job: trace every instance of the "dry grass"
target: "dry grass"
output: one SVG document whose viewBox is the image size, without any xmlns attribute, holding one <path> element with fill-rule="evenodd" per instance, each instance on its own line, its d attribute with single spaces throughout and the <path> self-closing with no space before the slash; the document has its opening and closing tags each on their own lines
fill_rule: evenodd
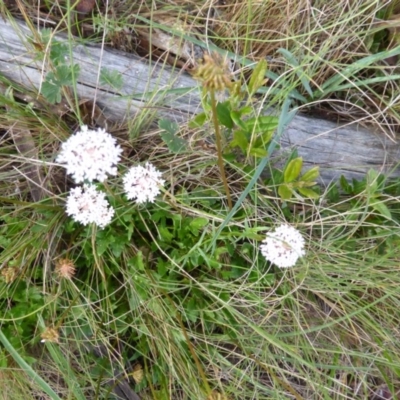
<svg viewBox="0 0 400 400">
<path fill-rule="evenodd" d="M 188 153 L 171 154 L 155 128 L 143 131 L 140 120 L 116 126 L 113 132 L 124 147 L 123 169 L 134 161 L 150 160 L 162 168 L 169 186 L 159 209 L 135 209 L 120 202 L 121 185 L 112 179 L 108 185 L 116 185 L 115 203 L 118 213 L 112 240 L 98 232 L 81 230 L 66 220 L 60 196 L 71 184 L 50 165 L 62 141 L 78 123 L 73 110 L 60 117 L 52 107 L 29 108 L 18 94 L 11 100 L 2 92 L 0 100 L 12 108 L 0 115 L 0 153 L 2 250 L 0 264 L 18 270 L 18 282 L 34 290 L 40 281 L 40 291 L 27 292 L 39 306 L 29 312 L 39 320 L 32 323 L 33 336 L 27 339 L 17 325 L 24 317 L 15 317 L 15 337 L 35 346 L 44 324 L 60 327 L 60 346 L 20 348 L 36 357 L 35 369 L 65 398 L 107 398 L 119 382 L 130 382 L 143 399 L 314 399 L 394 399 L 399 387 L 399 232 L 398 197 L 381 196 L 393 211 L 393 219 L 377 222 L 378 213 L 370 207 L 367 191 L 343 199 L 337 204 L 328 204 L 326 192 L 321 202 L 299 201 L 288 208 L 275 195 L 273 186 L 259 181 L 217 239 L 213 234 L 228 212 L 213 145 L 203 140 L 203 134 L 183 127 L 181 131 L 190 146 Z M 293 1 L 172 1 L 158 2 L 99 1 L 93 12 L 86 15 L 67 14 L 65 3 L 21 0 L 5 2 L 15 15 L 52 26 L 61 21 L 58 30 L 64 30 L 66 20 L 78 23 L 72 29 L 90 41 L 99 41 L 103 32 L 98 26 L 107 27 L 106 45 L 154 58 L 161 57 L 188 69 L 195 65 L 198 51 L 213 46 L 237 56 L 237 72 L 246 75 L 250 64 L 266 57 L 283 90 L 274 97 L 277 106 L 294 90 L 305 98 L 304 108 L 328 107 L 341 116 L 379 125 L 382 130 L 398 132 L 398 83 L 389 79 L 362 85 L 369 77 L 388 77 L 398 71 L 392 60 L 380 59 L 348 76 L 346 68 L 370 55 L 395 46 L 387 35 L 381 43 L 387 47 L 376 49 L 376 34 L 383 32 L 376 15 L 386 7 L 395 16 L 400 10 L 399 1 Z M 294 270 L 272 273 L 257 255 L 260 232 L 287 219 L 301 228 L 307 238 L 308 258 Z M 43 166 L 47 199 L 34 204 L 25 171 L 33 165 L 9 135 L 10 129 L 28 130 L 41 159 L 50 163 Z M 232 198 L 236 201 L 252 177 L 234 162 L 227 167 Z M 181 249 L 187 237 L 178 237 L 186 221 L 199 217 L 209 221 L 206 229 L 189 248 Z M 27 395 L 16 382 L 30 381 L 25 375 L 0 370 L 6 386 L 3 398 L 27 399 Z M 73 279 L 64 281 L 51 273 L 54 260 L 68 257 L 77 263 Z M 158 38 L 172 29 L 175 34 L 173 44 L 184 43 L 184 51 L 171 52 L 171 41 L 152 43 L 150 32 Z M 342 74 L 349 87 L 325 93 L 322 89 L 329 79 Z M 143 368 L 144 381 L 131 380 L 135 364 Z M 205 259 L 194 267 L 190 257 L 200 248 Z M 11 295 L 3 285 L 2 307 Z M 281 47 L 291 52 L 291 59 L 278 52 Z M 310 96 L 303 80 L 308 82 L 315 96 Z M 128 226 L 135 234 L 126 240 Z M 9 370 L 15 365 L 6 354 Z M 168 242 L 168 231 L 178 235 Z M 209 249 L 215 238 L 215 254 Z M 227 277 L 233 267 L 237 275 Z"/>
<path fill-rule="evenodd" d="M 212 1 L 190 2 L 184 1 L 130 2 L 111 0 L 98 3 L 92 13 L 72 15 L 72 22 L 78 22 L 79 29 L 75 30 L 93 39 L 102 32 L 102 27 L 107 27 L 106 43 L 116 48 L 156 59 L 162 57 L 170 63 L 186 69 L 193 68 L 205 50 L 216 47 L 222 51 L 227 50 L 236 62 L 236 73 L 243 73 L 243 57 L 250 63 L 266 58 L 269 62 L 270 71 L 276 74 L 283 87 L 295 89 L 306 98 L 307 110 L 324 115 L 335 115 L 347 120 L 357 120 L 368 126 L 373 125 L 393 135 L 398 129 L 400 119 L 397 99 L 399 94 L 398 79 L 391 80 L 389 76 L 398 73 L 398 56 L 380 59 L 371 65 L 360 68 L 355 74 L 346 74 L 346 67 L 372 54 L 382 51 L 393 49 L 398 45 L 397 30 L 388 24 L 400 11 L 400 3 L 396 0 L 323 1 L 293 0 L 269 1 Z M 55 2 L 50 9 L 46 7 L 46 2 L 20 0 L 13 8 L 17 14 L 23 14 L 34 20 L 40 17 L 41 21 L 54 21 L 51 26 L 60 21 L 67 22 L 65 2 Z M 324 83 L 333 77 L 342 74 L 349 85 L 343 89 L 324 87 Z M 289 93 L 280 88 L 280 93 L 269 100 L 274 103 L 282 101 Z M 314 95 L 310 96 L 300 80 L 300 75 L 309 83 Z M 296 64 L 278 52 L 280 48 L 288 50 Z M 378 81 L 363 84 L 371 78 Z"/>
</svg>

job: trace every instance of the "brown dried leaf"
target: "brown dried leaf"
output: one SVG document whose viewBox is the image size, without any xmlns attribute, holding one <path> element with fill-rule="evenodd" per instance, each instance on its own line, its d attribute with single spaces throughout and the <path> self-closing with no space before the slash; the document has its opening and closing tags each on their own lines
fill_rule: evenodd
<svg viewBox="0 0 400 400">
<path fill-rule="evenodd" d="M 76 11 L 80 12 L 78 13 L 86 14 L 92 11 L 95 5 L 95 0 L 80 0 L 76 6 Z"/>
<path fill-rule="evenodd" d="M 143 379 L 144 375 L 142 367 L 140 364 L 136 364 L 133 368 L 133 370 L 131 374 L 136 383 L 139 384 Z"/>
</svg>

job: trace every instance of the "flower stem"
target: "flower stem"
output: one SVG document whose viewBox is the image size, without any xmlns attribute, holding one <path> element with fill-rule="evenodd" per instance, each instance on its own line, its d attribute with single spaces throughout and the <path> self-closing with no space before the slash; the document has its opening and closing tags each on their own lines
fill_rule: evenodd
<svg viewBox="0 0 400 400">
<path fill-rule="evenodd" d="M 210 89 L 210 95 L 212 114 L 212 118 L 214 126 L 215 132 L 217 149 L 218 157 L 218 164 L 222 181 L 224 186 L 228 203 L 229 209 L 232 210 L 232 202 L 228 184 L 227 182 L 222 155 L 222 151 L 220 127 L 218 122 L 216 104 L 215 93 L 214 89 Z"/>
</svg>

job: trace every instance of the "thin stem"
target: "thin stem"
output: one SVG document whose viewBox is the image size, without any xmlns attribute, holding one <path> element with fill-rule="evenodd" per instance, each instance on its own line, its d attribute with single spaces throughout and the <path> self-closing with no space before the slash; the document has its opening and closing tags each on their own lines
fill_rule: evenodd
<svg viewBox="0 0 400 400">
<path fill-rule="evenodd" d="M 227 198 L 228 204 L 230 211 L 232 208 L 232 202 L 228 184 L 227 182 L 222 155 L 221 137 L 220 128 L 217 117 L 216 102 L 215 97 L 215 93 L 214 89 L 210 89 L 210 94 L 212 114 L 212 118 L 214 126 L 215 132 L 217 149 L 218 157 L 218 164 L 220 171 L 221 176 L 225 190 Z"/>
<path fill-rule="evenodd" d="M 208 396 L 212 395 L 212 391 L 208 382 L 206 375 L 199 359 L 195 351 L 186 329 L 183 323 L 182 319 L 181 314 L 172 298 L 171 298 L 167 292 L 160 288 L 159 290 L 163 293 L 166 298 L 176 312 L 175 317 L 176 317 L 181 328 L 182 332 L 184 336 L 190 352 L 197 368 L 197 370 L 203 382 L 206 391 Z M 152 275 L 148 274 L 149 277 L 155 285 L 156 283 Z"/>
</svg>

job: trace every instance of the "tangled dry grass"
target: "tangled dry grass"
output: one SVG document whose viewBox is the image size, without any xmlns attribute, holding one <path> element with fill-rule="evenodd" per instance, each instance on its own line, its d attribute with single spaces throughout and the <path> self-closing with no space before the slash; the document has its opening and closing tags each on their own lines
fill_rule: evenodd
<svg viewBox="0 0 400 400">
<path fill-rule="evenodd" d="M 216 243 L 218 256 L 188 271 L 190 254 L 225 217 L 224 195 L 215 161 L 215 149 L 183 127 L 181 131 L 191 150 L 184 154 L 171 154 L 156 130 L 143 131 L 141 121 L 133 121 L 132 126 L 115 126 L 112 132 L 124 146 L 124 162 L 151 159 L 165 167 L 165 179 L 169 182 L 170 210 L 159 209 L 150 219 L 147 211 L 121 213 L 115 238 L 97 241 L 96 233 L 86 236 L 67 223 L 57 202 L 70 183 L 49 164 L 42 192 L 34 194 L 29 185 L 29 176 L 22 168 L 32 165 L 18 155 L 18 131 L 28 130 L 42 160 L 53 160 L 61 141 L 77 123 L 72 109 L 61 116 L 45 103 L 40 113 L 21 98 L 13 98 L 1 91 L 4 113 L 0 114 L 2 199 L 8 199 L 1 207 L 2 261 L 19 274 L 8 279 L 26 281 L 32 301 L 40 297 L 34 284 L 41 279 L 43 302 L 37 308 L 59 324 L 61 347 L 50 347 L 46 353 L 35 342 L 33 354 L 40 363 L 41 375 L 49 378 L 60 397 L 99 399 L 109 397 L 118 384 L 128 382 L 138 361 L 144 366 L 142 376 L 130 382 L 145 399 L 207 399 L 216 400 L 262 398 L 333 399 L 395 399 L 399 389 L 399 257 L 398 196 L 378 193 L 376 197 L 393 209 L 393 221 L 376 222 L 378 211 L 369 207 L 369 192 L 356 193 L 328 207 L 324 201 L 283 207 L 271 188 L 260 185 L 242 204 L 241 214 L 234 218 Z M 302 0 L 166 1 L 78 0 L 71 10 L 72 1 L 4 0 L 0 10 L 5 18 L 18 18 L 32 24 L 73 33 L 87 41 L 156 59 L 163 58 L 176 67 L 191 70 L 205 51 L 219 49 L 233 60 L 234 73 L 247 76 L 252 63 L 267 58 L 271 75 L 266 85 L 283 87 L 268 100 L 278 106 L 293 92 L 304 110 L 375 124 L 395 136 L 399 129 L 398 44 L 397 27 L 391 23 L 400 14 L 400 1 L 357 0 L 317 1 Z M 287 217 L 303 226 L 309 248 L 307 262 L 297 271 L 274 278 L 256 262 L 257 221 L 278 223 Z M 43 394 L 23 383 L 30 381 L 13 361 L 0 376 L 8 384 L 4 399 L 38 398 Z M 201 218 L 211 225 L 187 250 L 182 244 L 191 233 L 181 234 L 186 218 Z M 228 177 L 233 198 L 236 202 L 251 177 L 237 171 L 232 160 Z M 63 283 L 59 273 L 53 278 L 50 269 L 54 259 L 72 255 L 78 260 Z M 11 327 L 16 337 L 24 337 L 18 322 L 26 316 L 13 316 Z M 135 232 L 134 240 L 126 241 L 125 227 Z M 33 324 L 35 331 L 45 327 L 41 318 Z M 234 264 L 237 276 L 224 278 Z M 45 197 L 52 199 L 45 204 L 31 204 Z M 92 351 L 97 343 L 105 351 Z M 212 386 L 205 395 L 203 384 Z M 184 324 L 178 322 L 181 314 L 185 316 Z"/>
</svg>

